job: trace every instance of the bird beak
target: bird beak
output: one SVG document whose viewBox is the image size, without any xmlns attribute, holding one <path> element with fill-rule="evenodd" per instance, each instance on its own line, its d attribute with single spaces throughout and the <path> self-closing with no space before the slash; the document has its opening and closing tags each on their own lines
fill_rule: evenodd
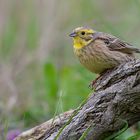
<svg viewBox="0 0 140 140">
<path fill-rule="evenodd" d="M 77 34 L 75 32 L 71 32 L 73 33 L 69 34 L 70 37 L 75 37 Z"/>
</svg>

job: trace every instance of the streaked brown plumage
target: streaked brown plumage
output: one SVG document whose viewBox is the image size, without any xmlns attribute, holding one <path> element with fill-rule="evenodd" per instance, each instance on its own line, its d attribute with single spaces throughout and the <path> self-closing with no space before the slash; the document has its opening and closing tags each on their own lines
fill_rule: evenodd
<svg viewBox="0 0 140 140">
<path fill-rule="evenodd" d="M 131 60 L 135 59 L 135 57 L 134 53 L 140 53 L 140 50 L 137 48 L 135 48 L 131 45 L 121 40 L 116 37 L 109 34 L 104 33 L 100 32 L 97 32 L 93 30 L 88 28 L 80 27 L 81 28 L 76 28 L 70 36 L 72 36 L 74 41 L 74 51 L 75 55 L 76 55 L 81 63 L 82 64 L 89 70 L 94 73 L 100 74 L 109 69 L 111 69 L 123 63 L 125 63 Z"/>
</svg>

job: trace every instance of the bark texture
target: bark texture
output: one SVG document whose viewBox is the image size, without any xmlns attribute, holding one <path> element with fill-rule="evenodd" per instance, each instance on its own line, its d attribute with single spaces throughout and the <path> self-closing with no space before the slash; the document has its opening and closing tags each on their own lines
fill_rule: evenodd
<svg viewBox="0 0 140 140">
<path fill-rule="evenodd" d="M 103 140 L 107 137 L 111 135 L 124 127 L 126 120 L 128 123 L 128 127 L 134 124 L 140 120 L 140 60 L 135 60 L 119 66 L 119 67 L 113 70 L 109 73 L 105 74 L 97 80 L 95 87 L 95 91 L 89 98 L 85 104 L 81 107 L 73 118 L 69 122 L 64 128 L 58 138 L 58 140 L 78 140 L 87 129 L 90 128 L 85 138 L 87 140 Z M 18 140 L 53 140 L 60 130 L 68 121 L 73 112 L 72 110 L 63 114 L 62 114 L 54 120 L 54 122 L 52 125 L 52 120 L 40 125 L 25 132 L 15 139 Z"/>
</svg>

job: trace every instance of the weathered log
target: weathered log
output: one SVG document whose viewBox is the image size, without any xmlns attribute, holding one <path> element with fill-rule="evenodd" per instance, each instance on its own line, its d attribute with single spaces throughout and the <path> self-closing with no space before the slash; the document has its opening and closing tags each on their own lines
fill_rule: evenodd
<svg viewBox="0 0 140 140">
<path fill-rule="evenodd" d="M 108 73 L 105 74 L 97 80 L 96 85 L 95 92 L 91 95 L 87 101 L 78 111 L 74 117 L 70 117 L 73 114 L 73 111 L 66 112 L 55 119 L 53 125 L 51 120 L 23 133 L 15 139 L 18 140 L 53 140 L 56 136 L 62 127 L 65 125 L 64 129 L 63 129 L 58 138 L 58 140 L 78 140 L 87 129 L 90 128 L 86 136 L 85 140 L 103 140 L 107 137 L 115 133 L 119 130 L 123 128 L 125 124 L 124 122 L 127 122 L 129 127 L 131 126 L 140 120 L 140 60 L 135 60 L 122 65 Z M 66 125 L 66 122 L 68 122 L 69 118 L 72 120 Z"/>
</svg>

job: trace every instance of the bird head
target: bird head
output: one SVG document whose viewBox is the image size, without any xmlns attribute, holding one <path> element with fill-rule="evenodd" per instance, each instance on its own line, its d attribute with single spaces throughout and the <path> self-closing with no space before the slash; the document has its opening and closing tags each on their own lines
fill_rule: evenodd
<svg viewBox="0 0 140 140">
<path fill-rule="evenodd" d="M 74 45 L 73 45 L 75 49 L 80 49 L 86 46 L 92 41 L 93 41 L 93 35 L 96 31 L 93 30 L 89 28 L 81 27 L 79 27 L 75 29 L 74 30 L 69 36 L 73 38 L 73 41 Z"/>
</svg>

